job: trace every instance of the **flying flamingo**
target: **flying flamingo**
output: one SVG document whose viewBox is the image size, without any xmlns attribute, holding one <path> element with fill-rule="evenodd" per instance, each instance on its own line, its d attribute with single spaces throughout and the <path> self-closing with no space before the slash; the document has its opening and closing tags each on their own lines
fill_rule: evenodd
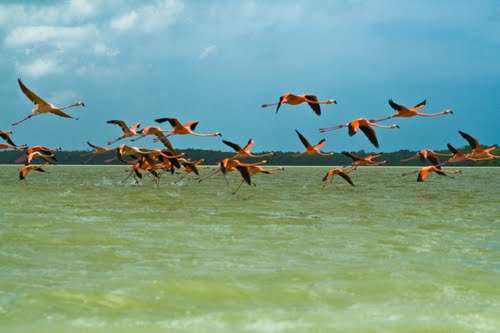
<svg viewBox="0 0 500 333">
<path fill-rule="evenodd" d="M 235 191 L 232 192 L 232 194 L 236 194 L 237 192 L 245 182 L 249 185 L 253 185 L 256 186 L 256 184 L 255 183 L 251 181 L 251 177 L 259 173 L 269 174 L 275 176 L 277 176 L 272 172 L 275 171 L 284 171 L 284 167 L 264 168 L 259 165 L 245 165 L 247 166 L 241 165 L 243 166 L 236 166 L 236 168 L 242 175 L 242 179 L 240 184 Z M 250 182 L 247 181 L 250 180 Z"/>
<path fill-rule="evenodd" d="M 221 136 L 221 132 L 217 132 L 206 134 L 195 133 L 194 131 L 199 122 L 197 121 L 189 122 L 183 125 L 175 118 L 160 118 L 155 120 L 156 122 L 161 123 L 168 121 L 173 128 L 167 136 L 178 134 L 176 135 L 187 135 L 187 134 L 195 136 Z"/>
<path fill-rule="evenodd" d="M 10 135 L 11 133 L 12 135 L 12 131 L 0 131 L 0 137 L 2 138 L 8 143 L 13 146 L 18 146 L 11 140 Z"/>
<path fill-rule="evenodd" d="M 313 111 L 319 116 L 321 113 L 320 104 L 337 104 L 336 100 L 332 99 L 323 101 L 318 101 L 317 96 L 309 94 L 296 95 L 288 93 L 284 93 L 279 99 L 279 102 L 275 103 L 267 104 L 262 104 L 261 107 L 268 107 L 272 106 L 277 105 L 276 112 L 277 113 L 282 104 L 297 105 L 302 103 L 307 102 Z"/>
<path fill-rule="evenodd" d="M 350 136 L 355 135 L 359 128 L 364 133 L 372 144 L 377 148 L 379 148 L 379 144 L 374 130 L 371 126 L 383 128 L 399 128 L 397 124 L 387 126 L 385 125 L 379 125 L 369 121 L 365 118 L 358 118 L 346 124 L 343 124 L 332 127 L 324 128 L 319 128 L 320 132 L 324 132 L 342 128 L 348 127 L 348 132 Z"/>
<path fill-rule="evenodd" d="M 417 182 L 424 182 L 430 172 L 434 172 L 438 174 L 439 175 L 446 176 L 449 174 L 457 174 L 462 172 L 459 170 L 452 170 L 448 171 L 446 170 L 442 170 L 437 167 L 433 165 L 429 166 L 423 167 L 417 170 L 404 173 L 401 174 L 401 176 L 405 176 L 411 174 L 418 173 Z"/>
<path fill-rule="evenodd" d="M 301 141 L 306 148 L 306 150 L 301 153 L 297 155 L 292 155 L 295 157 L 303 155 L 313 155 L 330 156 L 334 154 L 333 152 L 325 153 L 320 152 L 319 150 L 326 142 L 325 138 L 321 140 L 314 146 L 312 146 L 309 142 L 301 133 L 296 130 L 295 130 Z"/>
<path fill-rule="evenodd" d="M 261 165 L 267 163 L 267 160 L 263 160 L 255 163 L 243 163 L 236 159 L 229 158 L 225 158 L 218 163 L 219 168 L 215 169 L 214 169 L 208 174 L 198 180 L 198 182 L 200 182 L 220 172 L 225 176 L 228 172 L 230 172 L 237 171 L 236 167 L 239 166 Z M 246 175 L 244 176 L 242 175 L 245 180 Z M 226 181 L 227 183 L 227 178 Z M 250 179 L 249 182 L 250 184 Z"/>
<path fill-rule="evenodd" d="M 355 167 L 357 166 L 351 166 L 351 167 L 343 169 L 339 168 L 334 168 L 329 170 L 323 178 L 322 181 L 324 182 L 323 186 L 324 188 L 327 184 L 328 180 L 330 180 L 330 183 L 335 185 L 333 182 L 333 177 L 334 175 L 338 175 L 348 182 L 350 185 L 355 186 L 350 177 L 348 174 L 357 168 Z"/>
<path fill-rule="evenodd" d="M 124 121 L 120 120 L 110 120 L 106 122 L 109 124 L 114 124 L 118 125 L 122 129 L 123 133 L 121 136 L 113 140 L 108 142 L 107 144 L 110 145 L 122 139 L 129 137 L 137 136 L 139 134 L 135 131 L 140 127 L 141 123 L 142 122 L 139 122 L 130 127 L 128 127 Z"/>
<path fill-rule="evenodd" d="M 472 151 L 468 156 L 474 160 L 488 160 L 500 158 L 500 156 L 492 155 L 493 154 L 489 153 L 497 147 L 493 146 L 488 148 L 482 148 L 477 139 L 468 134 L 461 131 L 458 131 L 461 136 L 468 141 L 469 144 L 472 149 Z"/>
<path fill-rule="evenodd" d="M 18 163 L 27 160 L 28 157 L 35 152 L 39 152 L 51 158 L 55 161 L 58 161 L 55 157 L 55 152 L 61 150 L 61 147 L 57 147 L 52 149 L 42 146 L 38 145 L 39 146 L 32 146 L 25 149 L 25 153 L 16 159 L 15 162 Z"/>
<path fill-rule="evenodd" d="M 232 148 L 236 151 L 236 155 L 231 158 L 249 158 L 247 157 L 257 158 L 269 156 L 273 156 L 275 154 L 272 152 L 260 154 L 252 154 L 250 151 L 254 145 L 254 141 L 250 138 L 247 144 L 243 149 L 240 145 L 239 145 L 226 140 L 222 140 L 222 142 Z"/>
<path fill-rule="evenodd" d="M 443 163 L 440 164 L 442 165 L 456 163 L 466 162 L 467 161 L 473 161 L 473 159 L 459 150 L 454 147 L 450 144 L 448 143 L 447 145 L 452 154 L 453 154 L 452 157 Z"/>
<path fill-rule="evenodd" d="M 358 166 L 366 166 L 370 165 L 372 166 L 384 164 L 387 162 L 386 160 L 382 161 L 373 161 L 373 159 L 382 155 L 382 154 L 369 155 L 365 157 L 362 157 L 353 153 L 350 153 L 346 151 L 342 151 L 341 153 L 346 156 L 350 157 L 353 161 L 352 165 L 357 167 Z"/>
<path fill-rule="evenodd" d="M 56 159 L 54 154 L 49 155 L 45 154 L 40 151 L 36 151 L 31 153 L 26 157 L 25 165 L 31 164 L 32 160 L 37 157 L 42 159 L 48 163 L 51 164 L 55 164 Z"/>
<path fill-rule="evenodd" d="M 369 120 L 372 122 L 378 122 L 397 117 L 407 117 L 405 118 L 416 116 L 432 117 L 437 116 L 448 114 L 453 114 L 453 111 L 449 109 L 436 113 L 428 114 L 419 112 L 418 110 L 426 106 L 426 100 L 425 100 L 411 108 L 407 108 L 407 107 L 396 103 L 391 99 L 389 99 L 388 104 L 397 112 L 388 117 L 376 120 Z"/>
<path fill-rule="evenodd" d="M 146 136 L 150 135 L 154 135 L 157 137 L 156 138 L 152 140 L 155 142 L 159 141 L 163 143 L 167 148 L 173 152 L 174 152 L 174 149 L 171 143 L 167 137 L 164 133 L 165 132 L 169 132 L 169 130 L 163 130 L 160 128 L 156 126 L 148 126 L 146 127 L 145 127 L 141 130 L 137 131 L 138 137 L 130 140 L 132 141 L 136 141 Z"/>
<path fill-rule="evenodd" d="M 13 126 L 18 124 L 32 117 L 45 113 L 52 113 L 59 116 L 67 118 L 78 119 L 71 116 L 62 111 L 62 110 L 73 107 L 78 106 L 84 106 L 84 102 L 77 102 L 67 106 L 61 107 L 57 107 L 52 104 L 45 101 L 39 97 L 25 86 L 19 78 L 18 80 L 19 86 L 23 92 L 36 106 L 32 111 L 32 113 L 25 118 L 19 121 L 12 124 Z"/>
<path fill-rule="evenodd" d="M 94 151 L 89 153 L 80 154 L 80 156 L 85 156 L 92 155 L 83 163 L 87 163 L 89 162 L 97 155 L 115 151 L 117 149 L 109 149 L 105 147 L 95 145 L 87 141 L 87 143 L 90 147 L 94 149 Z M 116 157 L 111 159 L 105 160 L 105 163 L 108 163 L 115 159 L 116 159 Z"/>
<path fill-rule="evenodd" d="M 421 150 L 411 157 L 404 159 L 400 160 L 400 162 L 406 162 L 418 157 L 419 157 L 422 162 L 426 162 L 424 161 L 427 160 L 431 163 L 439 168 L 440 168 L 441 163 L 439 160 L 439 156 L 452 156 L 452 154 L 446 154 L 434 152 L 433 150 L 422 149 L 424 150 Z"/>
<path fill-rule="evenodd" d="M 28 173 L 28 172 L 32 171 L 45 172 L 49 173 L 41 167 L 45 166 L 49 163 L 46 163 L 38 166 L 36 165 L 26 165 L 19 169 L 19 180 L 25 180 L 25 181 L 27 185 L 26 177 Z"/>
</svg>

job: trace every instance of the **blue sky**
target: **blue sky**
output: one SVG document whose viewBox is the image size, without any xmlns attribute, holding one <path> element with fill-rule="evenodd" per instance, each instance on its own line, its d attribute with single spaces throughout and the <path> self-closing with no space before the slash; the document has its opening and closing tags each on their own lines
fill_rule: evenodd
<svg viewBox="0 0 500 333">
<path fill-rule="evenodd" d="M 219 131 L 226 140 L 243 144 L 251 137 L 255 140 L 253 151 L 302 151 L 303 147 L 295 133 L 296 128 L 313 143 L 325 137 L 324 151 L 361 150 L 387 152 L 403 149 L 446 149 L 447 142 L 459 148 L 467 143 L 458 135 L 458 129 L 470 134 L 486 145 L 499 143 L 500 97 L 500 4 L 499 0 L 469 1 L 401 1 L 397 0 L 359 1 L 338 0 L 326 1 L 279 0 L 275 1 L 196 1 L 174 0 L 142 1 L 74 0 L 70 1 L 4 1 L 0 3 L 0 96 L 3 102 L 0 130 L 13 130 L 13 141 L 30 145 L 60 146 L 65 150 L 87 149 L 86 140 L 101 146 L 122 134 L 117 126 L 106 124 L 109 119 L 123 119 L 130 125 L 141 120 L 142 126 L 157 125 L 153 120 L 160 117 L 174 117 L 183 122 L 199 120 L 197 131 L 203 133 Z M 412 106 L 427 98 L 427 106 L 420 111 L 430 113 L 452 108 L 455 114 L 429 118 L 399 118 L 384 124 L 397 123 L 401 129 L 376 129 L 381 148 L 374 148 L 361 133 L 349 138 L 346 128 L 322 134 L 317 129 L 345 123 L 357 118 L 382 118 L 394 113 L 386 101 L 391 98 L 397 103 Z M 81 120 L 64 119 L 50 114 L 38 116 L 16 126 L 10 124 L 30 114 L 33 104 L 22 94 L 16 81 L 18 77 L 42 98 L 61 106 L 84 100 L 86 107 L 66 110 Z M 275 102 L 285 92 L 316 94 L 319 99 L 337 99 L 338 105 L 322 105 L 322 115 L 318 117 L 305 105 L 294 106 L 284 105 L 276 115 L 273 108 L 260 108 L 261 104 Z M 170 138 L 175 147 L 228 150 L 219 137 L 197 137 L 175 136 Z M 147 137 L 133 144 L 150 148 L 160 147 Z M 168 122 L 158 125 L 168 130 Z"/>
</svg>

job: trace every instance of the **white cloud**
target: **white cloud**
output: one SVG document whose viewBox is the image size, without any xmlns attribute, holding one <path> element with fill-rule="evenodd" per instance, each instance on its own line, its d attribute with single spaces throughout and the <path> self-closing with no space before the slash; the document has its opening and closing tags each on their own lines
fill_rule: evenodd
<svg viewBox="0 0 500 333">
<path fill-rule="evenodd" d="M 137 19 L 137 13 L 135 10 L 128 13 L 122 15 L 112 20 L 111 19 L 110 25 L 113 29 L 120 30 L 128 30 L 132 28 Z"/>
<path fill-rule="evenodd" d="M 211 55 L 216 53 L 217 52 L 217 48 L 216 45 L 211 45 L 207 47 L 202 51 L 202 52 L 199 57 L 199 59 L 204 59 Z"/>
<path fill-rule="evenodd" d="M 52 45 L 78 45 L 83 40 L 88 39 L 90 36 L 98 34 L 94 26 L 77 27 L 68 27 L 46 26 L 27 26 L 16 28 L 9 32 L 5 40 L 6 47 L 17 47 L 36 44 L 39 43 L 48 43 Z"/>
<path fill-rule="evenodd" d="M 166 27 L 176 22 L 181 13 L 184 11 L 184 4 L 178 0 L 164 0 L 160 1 L 156 1 L 154 4 L 141 7 L 116 17 L 110 21 L 110 25 L 113 29 L 126 31 L 135 28 L 144 32 L 152 32 Z"/>
<path fill-rule="evenodd" d="M 19 71 L 20 69 L 21 74 L 25 74 L 32 77 L 38 77 L 45 76 L 51 74 L 59 74 L 64 72 L 65 66 L 61 65 L 59 62 L 54 59 L 50 58 L 40 58 L 31 63 L 27 64 L 22 64 L 18 65 Z"/>
<path fill-rule="evenodd" d="M 111 48 L 109 48 L 103 43 L 96 43 L 93 48 L 94 54 L 98 55 L 111 56 L 115 56 L 119 54 L 120 52 L 119 50 Z"/>
</svg>

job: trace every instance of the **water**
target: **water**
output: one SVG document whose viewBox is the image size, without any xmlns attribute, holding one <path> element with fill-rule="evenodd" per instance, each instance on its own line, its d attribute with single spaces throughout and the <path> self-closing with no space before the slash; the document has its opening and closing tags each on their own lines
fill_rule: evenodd
<svg viewBox="0 0 500 333">
<path fill-rule="evenodd" d="M 137 187 L 126 179 L 125 166 L 56 166 L 47 166 L 48 174 L 33 172 L 27 176 L 28 184 L 17 180 L 17 166 L 0 166 L 0 221 L 0 332 L 496 332 L 500 331 L 500 168 L 461 168 L 463 173 L 451 178 L 430 174 L 425 183 L 416 183 L 416 175 L 401 177 L 401 173 L 414 168 L 382 167 L 362 167 L 350 174 L 356 188 L 335 176 L 336 186 L 322 187 L 321 179 L 328 169 L 323 167 L 288 167 L 276 177 L 262 174 L 254 176 L 256 187 L 244 185 L 236 195 L 230 193 L 240 184 L 237 174 L 228 175 L 229 186 L 222 176 L 215 176 L 200 183 L 187 179 L 174 183 L 178 176 L 164 175 L 158 189 L 149 179 Z"/>
</svg>

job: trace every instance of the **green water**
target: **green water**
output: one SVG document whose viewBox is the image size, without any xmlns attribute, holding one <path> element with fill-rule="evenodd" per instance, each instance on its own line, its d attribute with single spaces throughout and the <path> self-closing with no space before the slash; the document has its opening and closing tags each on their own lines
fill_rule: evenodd
<svg viewBox="0 0 500 333">
<path fill-rule="evenodd" d="M 333 178 L 337 185 L 322 188 L 321 179 L 328 169 L 323 167 L 289 167 L 277 177 L 260 174 L 253 177 L 257 187 L 243 186 L 236 195 L 230 193 L 240 184 L 237 174 L 228 175 L 229 186 L 222 176 L 214 176 L 201 183 L 186 179 L 174 184 L 178 176 L 164 175 L 159 190 L 149 179 L 139 186 L 123 181 L 125 166 L 47 166 L 49 174 L 31 172 L 27 184 L 17 180 L 17 166 L 0 166 L 0 332 L 500 332 L 500 168 L 459 168 L 464 172 L 451 178 L 430 174 L 425 183 L 416 183 L 416 175 L 401 177 L 400 173 L 414 168 L 381 167 L 361 168 L 350 174 L 357 187 L 352 187 L 340 178 Z"/>
</svg>

